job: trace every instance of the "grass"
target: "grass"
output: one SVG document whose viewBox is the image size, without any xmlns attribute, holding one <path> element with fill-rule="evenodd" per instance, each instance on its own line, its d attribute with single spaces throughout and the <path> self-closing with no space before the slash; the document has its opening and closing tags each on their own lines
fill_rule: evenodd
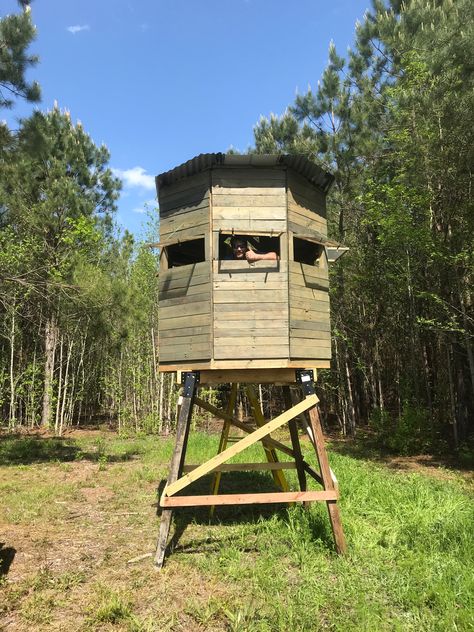
<svg viewBox="0 0 474 632">
<path fill-rule="evenodd" d="M 325 504 L 315 503 L 308 512 L 297 506 L 252 506 L 219 508 L 212 522 L 205 507 L 176 511 L 173 551 L 162 571 L 155 571 L 149 554 L 154 551 L 159 519 L 156 515 L 156 485 L 165 476 L 172 451 L 172 439 L 149 437 L 122 438 L 110 432 L 86 432 L 61 440 L 42 437 L 0 437 L 0 593 L 0 629 L 23 630 L 225 631 L 411 630 L 422 631 L 470 630 L 474 628 L 473 530 L 474 514 L 472 479 L 465 473 L 433 467 L 406 472 L 355 454 L 332 451 L 329 458 L 340 483 L 343 522 L 349 551 L 343 558 L 335 554 Z M 274 489 L 270 474 L 243 472 L 222 475 L 222 488 L 226 491 Z M 199 463 L 216 454 L 218 437 L 195 433 L 191 434 L 187 462 Z M 261 460 L 261 449 L 254 447 L 235 460 Z M 194 483 L 196 493 L 208 490 L 209 479 Z M 290 487 L 296 488 L 296 476 L 289 472 Z M 315 462 L 307 443 L 308 460 Z"/>
</svg>

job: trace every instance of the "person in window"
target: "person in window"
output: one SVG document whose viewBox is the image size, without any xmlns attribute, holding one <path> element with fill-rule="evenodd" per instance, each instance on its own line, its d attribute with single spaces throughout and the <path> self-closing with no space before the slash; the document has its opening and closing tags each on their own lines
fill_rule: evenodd
<svg viewBox="0 0 474 632">
<path fill-rule="evenodd" d="M 249 248 L 246 238 L 238 236 L 234 236 L 231 238 L 232 256 L 233 260 L 246 260 L 250 263 L 262 260 L 277 260 L 278 256 L 276 252 L 259 253 Z"/>
</svg>

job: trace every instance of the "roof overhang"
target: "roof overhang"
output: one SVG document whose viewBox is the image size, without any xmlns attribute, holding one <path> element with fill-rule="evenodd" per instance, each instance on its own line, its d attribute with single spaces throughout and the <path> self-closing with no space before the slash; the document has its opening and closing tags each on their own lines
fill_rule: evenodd
<svg viewBox="0 0 474 632">
<path fill-rule="evenodd" d="M 327 172 L 303 155 L 251 154 L 242 155 L 218 153 L 208 153 L 199 155 L 168 171 L 156 176 L 156 183 L 158 188 L 168 185 L 216 166 L 230 167 L 270 167 L 287 166 L 305 178 L 324 193 L 328 192 L 334 180 L 334 176 Z"/>
</svg>

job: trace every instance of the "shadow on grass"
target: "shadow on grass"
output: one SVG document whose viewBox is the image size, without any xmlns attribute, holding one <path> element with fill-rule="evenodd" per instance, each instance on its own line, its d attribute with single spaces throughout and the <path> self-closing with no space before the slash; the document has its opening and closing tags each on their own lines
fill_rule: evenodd
<svg viewBox="0 0 474 632">
<path fill-rule="evenodd" d="M 214 514 L 211 518 L 209 506 L 173 508 L 174 524 L 174 531 L 167 547 L 167 556 L 172 552 L 195 553 L 210 552 L 214 553 L 220 550 L 226 537 L 213 540 L 207 538 L 200 540 L 193 539 L 193 543 L 185 544 L 180 544 L 180 539 L 187 528 L 191 523 L 195 525 L 251 525 L 278 515 L 283 522 L 290 523 L 287 503 L 274 503 L 270 504 L 228 505 L 216 506 Z M 278 491 L 270 475 L 260 472 L 233 472 L 222 474 L 219 493 L 228 494 L 273 492 Z M 313 541 L 319 540 L 330 550 L 334 549 L 334 543 L 329 521 L 323 512 L 317 513 L 309 511 L 305 516 Z M 206 476 L 188 486 L 184 492 L 176 495 L 206 495 L 210 493 L 212 476 Z M 166 481 L 162 480 L 158 488 L 158 497 L 162 494 Z M 252 552 L 258 548 L 250 546 L 242 549 L 243 552 Z M 158 514 L 162 513 L 158 506 Z"/>
<path fill-rule="evenodd" d="M 14 559 L 16 553 L 16 549 L 12 547 L 6 547 L 4 542 L 0 542 L 0 578 L 6 576 Z"/>
<path fill-rule="evenodd" d="M 96 462 L 104 460 L 108 463 L 129 461 L 133 459 L 140 453 L 129 451 L 122 454 L 107 454 L 99 444 L 95 451 L 85 451 L 72 440 L 67 438 L 53 437 L 44 437 L 40 435 L 9 435 L 0 437 L 0 465 L 27 465 L 35 463 L 56 462 L 66 462 L 86 460 Z"/>
<path fill-rule="evenodd" d="M 455 471 L 468 471 L 473 469 L 474 463 L 472 455 L 465 456 L 461 455 L 457 456 L 450 454 L 432 454 L 428 453 L 416 454 L 399 454 L 380 445 L 372 433 L 360 431 L 358 438 L 348 438 L 330 437 L 328 441 L 331 451 L 357 459 L 367 460 L 382 464 L 394 469 L 414 471 L 419 467 L 443 468 Z"/>
</svg>

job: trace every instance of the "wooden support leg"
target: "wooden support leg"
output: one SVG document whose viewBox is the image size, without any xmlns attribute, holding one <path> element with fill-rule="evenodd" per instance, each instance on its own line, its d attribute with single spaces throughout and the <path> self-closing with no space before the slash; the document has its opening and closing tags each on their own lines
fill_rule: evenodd
<svg viewBox="0 0 474 632">
<path fill-rule="evenodd" d="M 167 483 L 169 485 L 177 480 L 184 465 L 185 451 L 191 418 L 194 398 L 198 381 L 197 374 L 191 372 L 185 374 L 185 382 L 183 392 L 183 400 L 179 411 L 176 434 L 176 441 L 170 467 Z M 155 558 L 155 564 L 159 569 L 163 565 L 172 516 L 172 509 L 162 509 L 160 527 Z"/>
<path fill-rule="evenodd" d="M 335 490 L 336 487 L 329 464 L 318 408 L 315 406 L 309 410 L 310 421 L 314 439 L 314 444 L 325 490 Z M 346 544 L 339 509 L 335 500 L 326 501 L 337 552 L 342 555 L 346 550 Z"/>
<path fill-rule="evenodd" d="M 307 487 L 306 475 L 304 467 L 304 460 L 302 455 L 298 432 L 296 419 L 291 419 L 289 422 L 289 428 L 292 445 L 296 466 L 299 484 L 301 491 L 306 491 Z M 286 408 L 290 409 L 293 405 L 289 386 L 283 386 L 283 394 Z M 305 508 L 309 506 L 309 503 L 304 503 Z"/>
</svg>

